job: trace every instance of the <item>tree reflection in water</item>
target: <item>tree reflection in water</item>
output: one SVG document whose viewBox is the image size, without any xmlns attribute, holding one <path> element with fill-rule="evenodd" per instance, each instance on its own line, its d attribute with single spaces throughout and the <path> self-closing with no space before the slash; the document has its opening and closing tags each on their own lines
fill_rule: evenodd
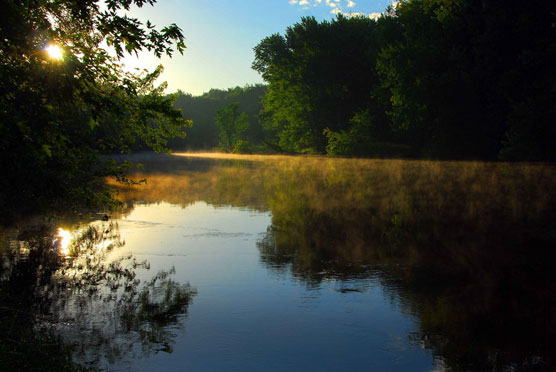
<svg viewBox="0 0 556 372">
<path fill-rule="evenodd" d="M 121 200 L 131 206 L 135 201 L 154 203 L 162 201 L 185 206 L 200 200 L 216 206 L 224 205 L 272 212 L 272 225 L 266 237 L 259 242 L 261 260 L 269 269 L 291 274 L 312 286 L 329 279 L 347 282 L 373 277 L 380 279 L 384 288 L 399 299 L 406 311 L 418 320 L 421 332 L 410 336 L 414 341 L 432 350 L 445 368 L 456 370 L 556 370 L 556 278 L 553 271 L 556 266 L 556 167 L 552 165 L 472 162 L 451 162 L 293 157 L 230 156 L 223 160 L 212 154 L 213 159 L 185 157 L 142 158 L 146 169 L 137 178 L 149 178 L 145 187 L 119 187 Z"/>
<path fill-rule="evenodd" d="M 475 169 L 466 169 L 458 163 L 431 164 L 407 162 L 401 169 L 378 167 L 369 176 L 346 167 L 299 170 L 294 167 L 275 176 L 281 180 L 269 197 L 274 223 L 258 244 L 262 261 L 270 270 L 289 271 L 312 286 L 326 279 L 350 283 L 362 278 L 377 277 L 385 289 L 398 298 L 405 312 L 418 317 L 420 330 L 410 336 L 412 340 L 431 350 L 445 368 L 457 371 L 544 370 L 556 368 L 556 296 L 556 280 L 553 269 L 556 262 L 554 226 L 556 219 L 556 198 L 549 190 L 556 185 L 556 177 L 541 177 L 554 171 L 532 167 L 478 164 Z M 528 172 L 540 172 L 536 177 Z"/>
<path fill-rule="evenodd" d="M 64 370 L 101 367 L 124 357 L 143 355 L 158 351 L 171 352 L 176 330 L 183 326 L 183 320 L 195 291 L 187 284 L 180 284 L 171 279 L 174 270 L 158 272 L 150 281 L 144 282 L 137 278 L 137 271 L 150 269 L 147 261 L 139 262 L 131 255 L 108 261 L 107 255 L 123 245 L 116 224 L 91 224 L 77 235 L 66 251 L 61 251 L 61 238 L 51 227 L 28 233 L 4 233 L 0 271 L 1 360 L 0 370 Z"/>
<path fill-rule="evenodd" d="M 528 164 L 274 157 L 239 157 L 224 160 L 166 158 L 150 165 L 147 161 L 144 173 L 137 176 L 149 178 L 147 187 L 121 189 L 121 201 L 166 202 L 185 206 L 201 199 L 213 205 L 228 205 L 271 211 L 273 224 L 259 244 L 261 260 L 270 270 L 288 271 L 311 286 L 328 279 L 347 283 L 340 290 L 366 290 L 346 285 L 376 276 L 387 291 L 399 299 L 406 312 L 415 316 L 419 323 L 420 332 L 409 336 L 416 342 L 432 350 L 442 366 L 456 371 L 511 370 L 556 370 L 556 276 L 556 234 L 556 167 L 542 164 Z"/>
</svg>

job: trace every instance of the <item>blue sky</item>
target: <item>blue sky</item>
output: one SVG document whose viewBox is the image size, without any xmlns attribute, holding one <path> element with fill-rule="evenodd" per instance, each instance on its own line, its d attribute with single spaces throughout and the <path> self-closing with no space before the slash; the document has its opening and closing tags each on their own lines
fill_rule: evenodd
<svg viewBox="0 0 556 372">
<path fill-rule="evenodd" d="M 371 14 L 381 12 L 393 1 L 389 0 L 160 0 L 154 7 L 134 8 L 129 14 L 144 21 L 148 19 L 157 26 L 163 26 L 174 22 L 182 29 L 185 36 L 187 48 L 183 56 L 176 54 L 172 59 L 164 58 L 160 60 L 148 54 L 141 54 L 139 59 L 127 57 L 124 62 L 128 68 L 146 68 L 150 70 L 162 62 L 165 69 L 161 81 L 168 81 L 168 92 L 173 92 L 179 89 L 197 96 L 213 88 L 225 89 L 232 87 L 264 82 L 257 73 L 250 68 L 254 57 L 253 48 L 264 38 L 274 33 L 284 33 L 287 27 L 293 25 L 305 16 L 314 16 L 319 20 L 334 18 L 336 12 Z"/>
</svg>

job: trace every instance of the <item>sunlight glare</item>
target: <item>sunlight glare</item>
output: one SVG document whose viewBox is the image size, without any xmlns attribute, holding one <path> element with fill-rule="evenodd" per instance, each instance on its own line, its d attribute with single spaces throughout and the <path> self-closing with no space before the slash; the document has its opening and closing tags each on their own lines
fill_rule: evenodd
<svg viewBox="0 0 556 372">
<path fill-rule="evenodd" d="M 51 59 L 60 60 L 64 59 L 63 58 L 63 54 L 61 49 L 58 45 L 52 44 L 49 45 L 49 46 L 45 48 L 48 54 Z"/>
<path fill-rule="evenodd" d="M 62 228 L 58 228 L 57 235 L 56 235 L 60 252 L 62 255 L 67 256 L 69 255 L 69 246 L 71 242 L 71 233 L 68 231 Z"/>
</svg>

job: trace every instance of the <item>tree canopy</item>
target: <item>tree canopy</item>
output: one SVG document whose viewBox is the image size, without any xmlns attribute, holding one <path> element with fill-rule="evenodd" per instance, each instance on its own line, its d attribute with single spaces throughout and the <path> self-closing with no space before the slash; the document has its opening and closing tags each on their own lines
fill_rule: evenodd
<svg viewBox="0 0 556 372">
<path fill-rule="evenodd" d="M 0 19 L 0 135 L 1 166 L 4 174 L 0 182 L 0 204 L 3 210 L 34 208 L 45 200 L 61 199 L 93 204 L 109 197 L 105 192 L 99 199 L 99 190 L 104 190 L 104 177 L 121 175 L 122 168 L 100 159 L 100 153 L 126 151 L 139 139 L 160 152 L 166 148 L 166 138 L 183 134 L 183 127 L 189 124 L 173 106 L 173 96 L 162 95 L 165 85 L 155 87 L 155 81 L 163 68 L 134 75 L 125 71 L 119 60 L 126 54 L 147 50 L 158 56 L 184 52 L 184 37 L 179 27 L 174 24 L 160 28 L 127 15 L 131 7 L 153 6 L 156 0 L 108 0 L 104 2 L 93 0 L 72 0 L 68 1 L 46 0 L 26 1 L 8 0 L 3 3 Z M 60 49 L 62 59 L 52 59 L 46 50 L 49 45 Z"/>
<path fill-rule="evenodd" d="M 193 125 L 185 130 L 188 135 L 184 138 L 177 138 L 169 141 L 169 145 L 172 149 L 181 151 L 186 150 L 212 150 L 218 147 L 222 150 L 233 151 L 225 146 L 220 146 L 221 129 L 217 124 L 217 112 L 227 105 L 236 104 L 238 112 L 246 114 L 248 122 L 247 129 L 241 134 L 242 144 L 237 150 L 244 152 L 260 151 L 265 152 L 269 151 L 265 146 L 263 129 L 260 124 L 259 113 L 262 108 L 262 98 L 266 92 L 266 86 L 260 85 L 236 87 L 225 90 L 213 89 L 199 96 L 194 96 L 179 91 L 174 105 L 181 110 L 185 118 L 192 120 Z"/>
<path fill-rule="evenodd" d="M 402 0 L 376 20 L 361 16 L 349 17 L 340 15 L 332 20 L 319 22 L 313 18 L 305 18 L 285 30 L 285 35 L 275 34 L 264 39 L 256 46 L 253 66 L 269 84 L 262 116 L 264 126 L 275 145 L 292 152 L 327 153 L 334 155 L 407 156 L 449 159 L 556 160 L 556 111 L 552 103 L 556 97 L 556 3 L 539 0 L 527 3 L 509 2 L 502 8 L 492 2 L 464 0 Z"/>
<path fill-rule="evenodd" d="M 235 102 L 226 105 L 217 111 L 215 119 L 217 125 L 220 129 L 220 142 L 219 144 L 221 148 L 227 151 L 239 152 L 241 150 L 243 143 L 247 143 L 244 139 L 244 134 L 249 126 L 248 115 L 244 112 L 239 112 L 239 103 Z"/>
<path fill-rule="evenodd" d="M 366 18 L 348 18 L 340 16 L 332 21 L 317 22 L 315 18 L 304 18 L 298 23 L 286 30 L 285 36 L 276 34 L 266 38 L 255 48 L 255 59 L 253 66 L 270 85 L 264 103 L 267 128 L 276 131 L 277 144 L 286 150 L 297 152 L 323 152 L 326 145 L 326 140 L 323 134 L 323 129 L 339 130 L 344 129 L 354 113 L 367 107 L 372 89 L 376 82 L 376 72 L 371 66 L 376 57 L 378 32 L 374 21 Z"/>
</svg>

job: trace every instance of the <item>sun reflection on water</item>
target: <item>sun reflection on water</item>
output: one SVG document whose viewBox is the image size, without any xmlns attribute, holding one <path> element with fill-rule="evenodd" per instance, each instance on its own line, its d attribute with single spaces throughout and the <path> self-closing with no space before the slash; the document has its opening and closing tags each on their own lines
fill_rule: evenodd
<svg viewBox="0 0 556 372">
<path fill-rule="evenodd" d="M 59 250 L 62 255 L 67 256 L 69 255 L 69 248 L 71 241 L 72 236 L 70 232 L 62 228 L 58 228 L 56 238 L 57 245 Z"/>
</svg>

